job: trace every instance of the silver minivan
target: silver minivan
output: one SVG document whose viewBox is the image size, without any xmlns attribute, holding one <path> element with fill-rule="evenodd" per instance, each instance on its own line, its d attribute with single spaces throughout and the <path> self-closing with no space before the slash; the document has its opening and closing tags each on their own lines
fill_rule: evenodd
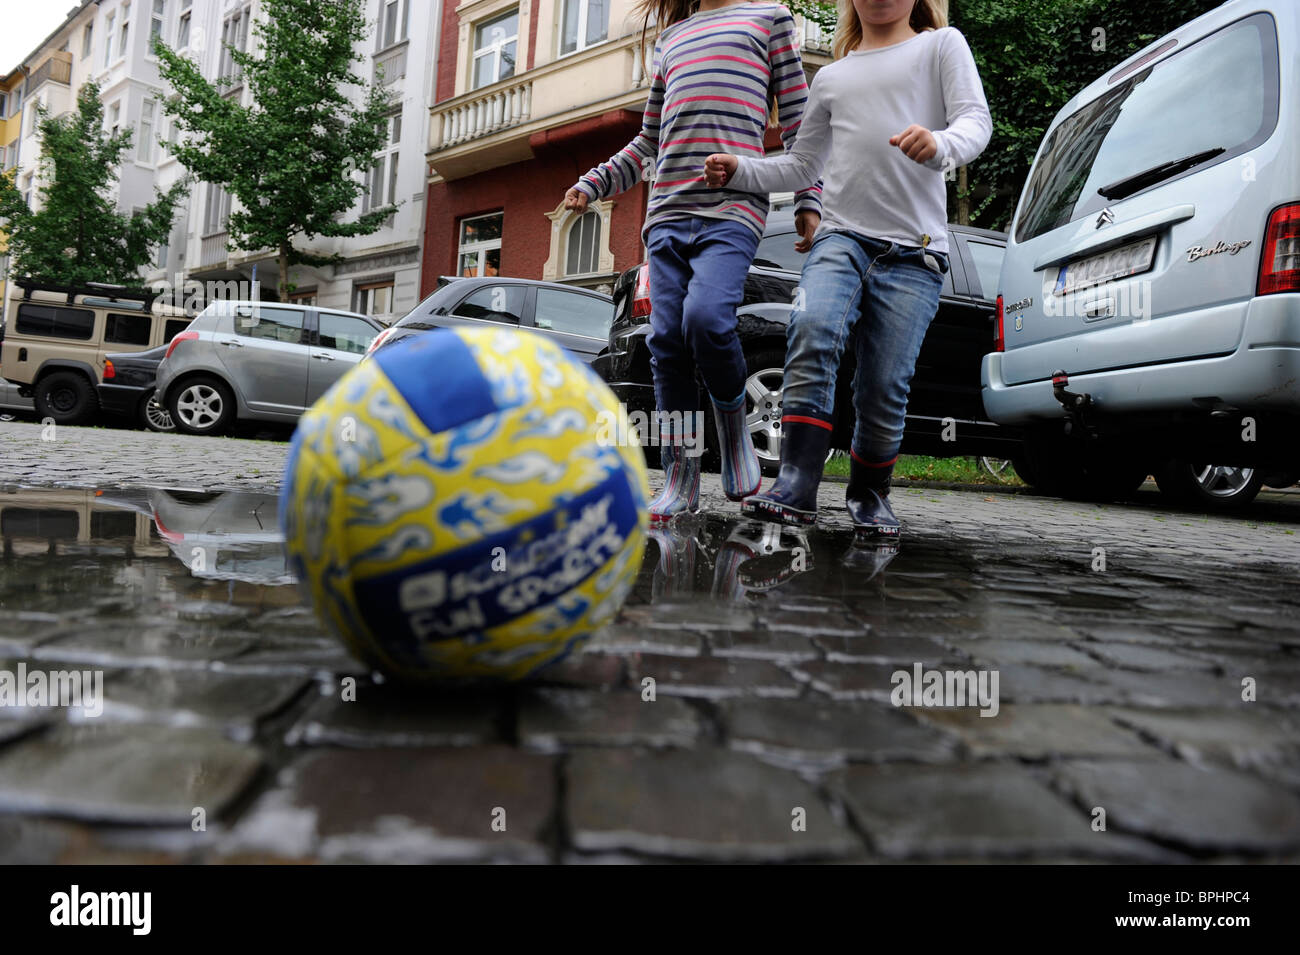
<svg viewBox="0 0 1300 955">
<path fill-rule="evenodd" d="M 1106 496 L 1131 492 L 1147 473 L 1167 474 L 1172 462 L 1211 461 L 1293 474 L 1300 470 L 1300 3 L 1232 0 L 1148 46 L 1087 87 L 1061 109 L 1044 136 L 1011 225 L 999 283 L 996 350 L 982 362 L 983 402 L 992 420 L 1026 427 L 1026 479 L 1054 490 Z"/>
<path fill-rule="evenodd" d="M 220 434 L 240 419 L 291 424 L 349 369 L 363 358 L 371 342 L 385 327 L 376 320 L 359 314 L 298 305 L 240 301 L 219 301 L 209 304 L 184 331 L 174 337 L 157 372 L 156 393 L 181 432 L 192 434 Z"/>
</svg>

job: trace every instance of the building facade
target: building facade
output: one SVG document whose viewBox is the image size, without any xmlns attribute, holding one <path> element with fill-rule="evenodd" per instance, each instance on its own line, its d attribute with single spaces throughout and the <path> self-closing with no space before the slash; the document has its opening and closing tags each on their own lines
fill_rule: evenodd
<svg viewBox="0 0 1300 955">
<path fill-rule="evenodd" d="M 259 0 L 82 0 L 60 27 L 13 71 L 17 92 L 9 95 L 0 141 L 17 168 L 17 181 L 34 206 L 39 203 L 37 103 L 56 116 L 75 108 L 76 92 L 88 80 L 100 85 L 107 129 L 133 129 L 135 139 L 120 166 L 117 201 L 123 212 L 142 207 L 186 173 L 167 148 L 179 134 L 162 107 L 170 93 L 151 48 L 155 36 L 195 61 L 205 77 L 234 79 L 228 95 L 252 102 L 227 47 L 256 52 L 258 19 L 263 15 Z M 357 71 L 369 81 L 383 83 L 393 100 L 386 122 L 387 145 L 363 179 L 366 188 L 353 213 L 357 216 L 374 205 L 395 203 L 399 209 L 380 230 L 369 236 L 295 242 L 302 249 L 343 257 L 337 266 L 293 266 L 294 299 L 391 318 L 405 313 L 418 301 L 425 198 L 428 107 L 435 74 L 440 0 L 364 0 L 372 32 L 357 48 Z M 161 248 L 142 282 L 258 282 L 263 297 L 275 297 L 279 277 L 274 252 L 228 249 L 227 223 L 235 201 L 224 189 L 208 183 L 196 183 L 178 211 L 169 240 Z"/>
<path fill-rule="evenodd" d="M 469 0 L 443 8 L 435 98 L 429 120 L 429 181 L 424 246 L 423 291 L 432 291 L 441 275 L 506 275 L 566 282 L 609 291 L 617 274 L 643 260 L 640 234 L 649 190 L 644 182 L 617 196 L 591 204 L 581 218 L 563 208 L 563 193 L 586 171 L 624 146 L 641 128 L 653 48 L 653 28 L 642 45 L 642 23 L 633 12 L 634 0 Z M 806 69 L 828 61 L 825 46 L 813 24 L 804 27 Z"/>
<path fill-rule="evenodd" d="M 20 69 L 15 69 L 0 77 L 0 176 L 7 175 L 17 167 L 22 113 L 21 97 L 24 77 Z M 9 258 L 7 252 L 7 239 L 0 229 L 0 318 L 2 318 L 3 303 L 6 299 L 7 279 L 9 268 Z"/>
</svg>

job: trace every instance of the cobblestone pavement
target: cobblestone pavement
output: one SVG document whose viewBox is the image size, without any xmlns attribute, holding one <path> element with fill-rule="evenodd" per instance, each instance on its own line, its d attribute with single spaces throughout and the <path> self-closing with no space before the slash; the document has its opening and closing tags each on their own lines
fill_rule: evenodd
<svg viewBox="0 0 1300 955">
<path fill-rule="evenodd" d="M 417 694 L 371 680 L 319 627 L 287 579 L 274 534 L 274 497 L 284 444 L 66 428 L 44 442 L 38 425 L 0 424 L 0 673 L 102 671 L 104 713 L 0 706 L 0 862 L 108 861 L 769 860 L 1296 861 L 1300 851 L 1300 503 L 1279 494 L 1243 519 L 1168 511 L 1149 493 L 1130 506 L 1089 506 L 1019 493 L 903 487 L 894 492 L 906 535 L 897 555 L 852 548 L 839 485 L 826 485 L 822 526 L 803 536 L 740 520 L 710 482 L 705 515 L 677 521 L 650 544 L 636 590 L 617 621 L 540 686 Z M 997 672 L 997 709 L 892 705 L 898 673 Z"/>
</svg>

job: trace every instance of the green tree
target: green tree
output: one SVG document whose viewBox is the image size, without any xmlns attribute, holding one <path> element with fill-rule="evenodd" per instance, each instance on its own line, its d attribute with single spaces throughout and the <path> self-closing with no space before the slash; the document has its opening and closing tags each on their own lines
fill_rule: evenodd
<svg viewBox="0 0 1300 955">
<path fill-rule="evenodd" d="M 0 179 L 0 217 L 8 232 L 13 274 L 60 284 L 79 284 L 92 281 L 128 285 L 140 284 L 141 270 L 149 265 L 158 246 L 167 240 L 178 204 L 188 191 L 188 183 L 183 180 L 155 196 L 153 203 L 128 215 L 117 211 L 113 186 L 123 152 L 131 147 L 132 134 L 129 130 L 111 134 L 104 130 L 99 86 L 88 82 L 78 91 L 76 111 L 53 119 L 40 110 L 39 209 L 33 212 L 17 188 L 13 171 Z"/>
<path fill-rule="evenodd" d="M 161 73 L 175 91 L 164 106 L 185 135 L 173 150 L 178 160 L 198 178 L 225 188 L 243 206 L 229 215 L 229 246 L 248 250 L 273 249 L 278 254 L 280 299 L 284 300 L 291 289 L 290 270 L 295 264 L 324 265 L 339 261 L 340 256 L 315 253 L 294 244 L 300 238 L 360 236 L 375 232 L 396 206 L 378 207 L 350 222 L 342 221 L 365 189 L 355 172 L 369 170 L 384 141 L 384 120 L 391 107 L 387 92 L 378 84 L 367 89 L 353 66 L 364 59 L 353 50 L 369 33 L 361 0 L 265 0 L 254 34 L 261 47 L 257 56 L 226 47 L 252 93 L 252 105 L 244 106 L 228 94 L 231 79 L 205 80 L 195 63 L 156 41 Z M 347 92 L 354 87 L 364 88 L 361 106 L 354 105 Z"/>
</svg>

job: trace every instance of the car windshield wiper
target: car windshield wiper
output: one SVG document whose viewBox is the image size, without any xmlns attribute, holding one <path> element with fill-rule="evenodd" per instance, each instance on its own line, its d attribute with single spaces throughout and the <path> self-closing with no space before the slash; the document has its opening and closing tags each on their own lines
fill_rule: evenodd
<svg viewBox="0 0 1300 955">
<path fill-rule="evenodd" d="M 1169 178 L 1217 156 L 1225 151 L 1225 147 L 1214 147 L 1183 158 L 1169 161 L 1097 189 L 1098 193 L 1106 199 L 1115 200 L 1131 195 L 1144 188 Z"/>
</svg>

